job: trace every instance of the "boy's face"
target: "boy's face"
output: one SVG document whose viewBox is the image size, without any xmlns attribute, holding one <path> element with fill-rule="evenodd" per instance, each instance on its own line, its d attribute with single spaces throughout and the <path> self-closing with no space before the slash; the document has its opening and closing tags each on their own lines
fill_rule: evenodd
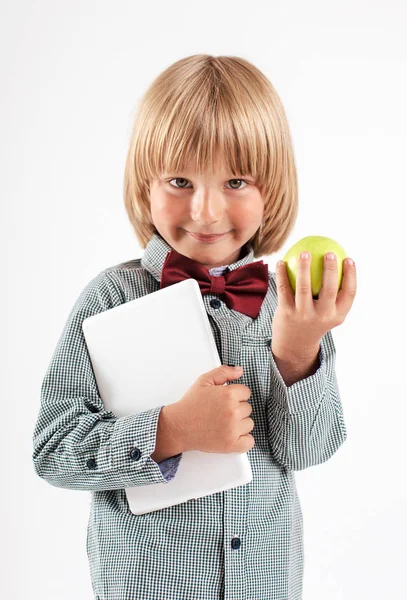
<svg viewBox="0 0 407 600">
<path fill-rule="evenodd" d="M 256 232 L 262 221 L 264 205 L 260 190 L 256 185 L 253 177 L 240 175 L 235 177 L 223 167 L 215 174 L 198 176 L 189 168 L 181 173 L 161 173 L 159 177 L 151 181 L 150 190 L 150 204 L 152 220 L 159 233 L 173 249 L 210 269 L 214 267 L 233 263 L 240 258 L 241 248 Z M 193 237 L 189 232 L 201 234 L 226 234 L 215 241 L 200 241 Z"/>
</svg>

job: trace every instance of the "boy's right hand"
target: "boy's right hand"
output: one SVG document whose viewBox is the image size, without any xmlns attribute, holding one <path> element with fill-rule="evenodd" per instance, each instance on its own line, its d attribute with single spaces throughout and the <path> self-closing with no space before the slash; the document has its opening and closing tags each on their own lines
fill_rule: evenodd
<svg viewBox="0 0 407 600">
<path fill-rule="evenodd" d="M 243 370 L 226 365 L 222 365 L 201 375 L 179 401 L 166 406 L 171 410 L 171 427 L 182 439 L 182 446 L 184 450 L 195 450 L 216 453 L 248 452 L 254 445 L 254 437 L 249 433 L 254 427 L 254 421 L 249 416 L 252 411 L 252 405 L 247 401 L 251 395 L 251 390 L 244 384 L 234 384 L 226 385 L 227 382 L 241 377 Z"/>
</svg>

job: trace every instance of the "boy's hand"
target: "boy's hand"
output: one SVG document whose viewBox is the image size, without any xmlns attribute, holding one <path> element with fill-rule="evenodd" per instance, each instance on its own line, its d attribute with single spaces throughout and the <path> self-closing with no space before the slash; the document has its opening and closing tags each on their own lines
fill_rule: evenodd
<svg viewBox="0 0 407 600">
<path fill-rule="evenodd" d="M 251 391 L 249 387 L 243 384 L 226 384 L 241 377 L 243 371 L 227 365 L 222 365 L 201 375 L 178 402 L 172 403 L 172 430 L 182 442 L 183 450 L 197 450 L 205 452 L 222 453 L 240 453 L 247 452 L 254 447 L 254 438 L 250 433 L 254 427 L 254 422 L 250 415 L 252 411 L 252 405 L 248 401 L 251 395 Z"/>
<path fill-rule="evenodd" d="M 297 275 L 295 297 L 292 291 L 284 263 L 276 268 L 276 281 L 278 296 L 278 305 L 273 318 L 272 329 L 272 347 L 273 353 L 296 351 L 300 354 L 307 351 L 311 348 L 318 348 L 322 337 L 330 330 L 343 323 L 354 301 L 357 287 L 356 268 L 344 261 L 344 273 L 340 290 L 338 292 L 338 281 L 337 256 L 332 260 L 327 259 L 325 254 L 322 284 L 317 301 L 312 298 L 310 267 L 311 257 L 304 259 L 300 257 Z"/>
</svg>

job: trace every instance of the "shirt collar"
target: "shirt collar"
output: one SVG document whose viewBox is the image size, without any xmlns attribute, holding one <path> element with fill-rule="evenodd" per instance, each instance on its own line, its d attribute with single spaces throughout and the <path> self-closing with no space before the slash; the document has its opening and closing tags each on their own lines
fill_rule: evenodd
<svg viewBox="0 0 407 600">
<path fill-rule="evenodd" d="M 155 277 L 159 281 L 161 281 L 161 274 L 164 263 L 168 253 L 173 249 L 158 232 L 154 232 L 145 249 L 141 261 L 141 265 Z M 249 241 L 245 245 L 244 256 L 235 262 L 225 266 L 231 271 L 249 263 L 253 262 L 254 254 L 253 248 Z"/>
</svg>

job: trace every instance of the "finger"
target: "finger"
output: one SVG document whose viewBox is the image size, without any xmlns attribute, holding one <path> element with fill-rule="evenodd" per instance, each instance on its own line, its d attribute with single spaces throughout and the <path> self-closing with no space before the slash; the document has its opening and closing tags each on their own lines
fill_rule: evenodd
<svg viewBox="0 0 407 600">
<path fill-rule="evenodd" d="M 328 253 L 325 254 L 324 259 L 322 279 L 322 285 L 318 297 L 317 308 L 319 313 L 333 314 L 331 313 L 335 311 L 335 306 L 338 290 L 338 281 L 339 277 L 338 268 L 338 260 L 335 253 Z M 330 254 L 333 254 L 333 258 L 329 258 Z"/>
<path fill-rule="evenodd" d="M 311 310 L 314 310 L 314 306 L 311 288 L 311 274 L 310 270 L 312 258 L 308 252 L 308 257 L 303 257 L 301 253 L 298 259 L 297 277 L 296 282 L 295 305 L 298 310 L 304 313 Z"/>
<path fill-rule="evenodd" d="M 279 261 L 276 266 L 276 285 L 278 297 L 278 303 L 280 306 L 284 306 L 292 308 L 295 308 L 295 304 L 293 292 L 289 280 L 285 262 L 283 261 Z"/>
<path fill-rule="evenodd" d="M 347 264 L 346 259 L 343 262 L 343 271 L 344 271 L 341 288 L 338 292 L 336 301 L 337 313 L 342 319 L 344 319 L 352 306 L 356 294 L 357 286 L 357 277 L 355 264 L 351 265 Z"/>
</svg>

